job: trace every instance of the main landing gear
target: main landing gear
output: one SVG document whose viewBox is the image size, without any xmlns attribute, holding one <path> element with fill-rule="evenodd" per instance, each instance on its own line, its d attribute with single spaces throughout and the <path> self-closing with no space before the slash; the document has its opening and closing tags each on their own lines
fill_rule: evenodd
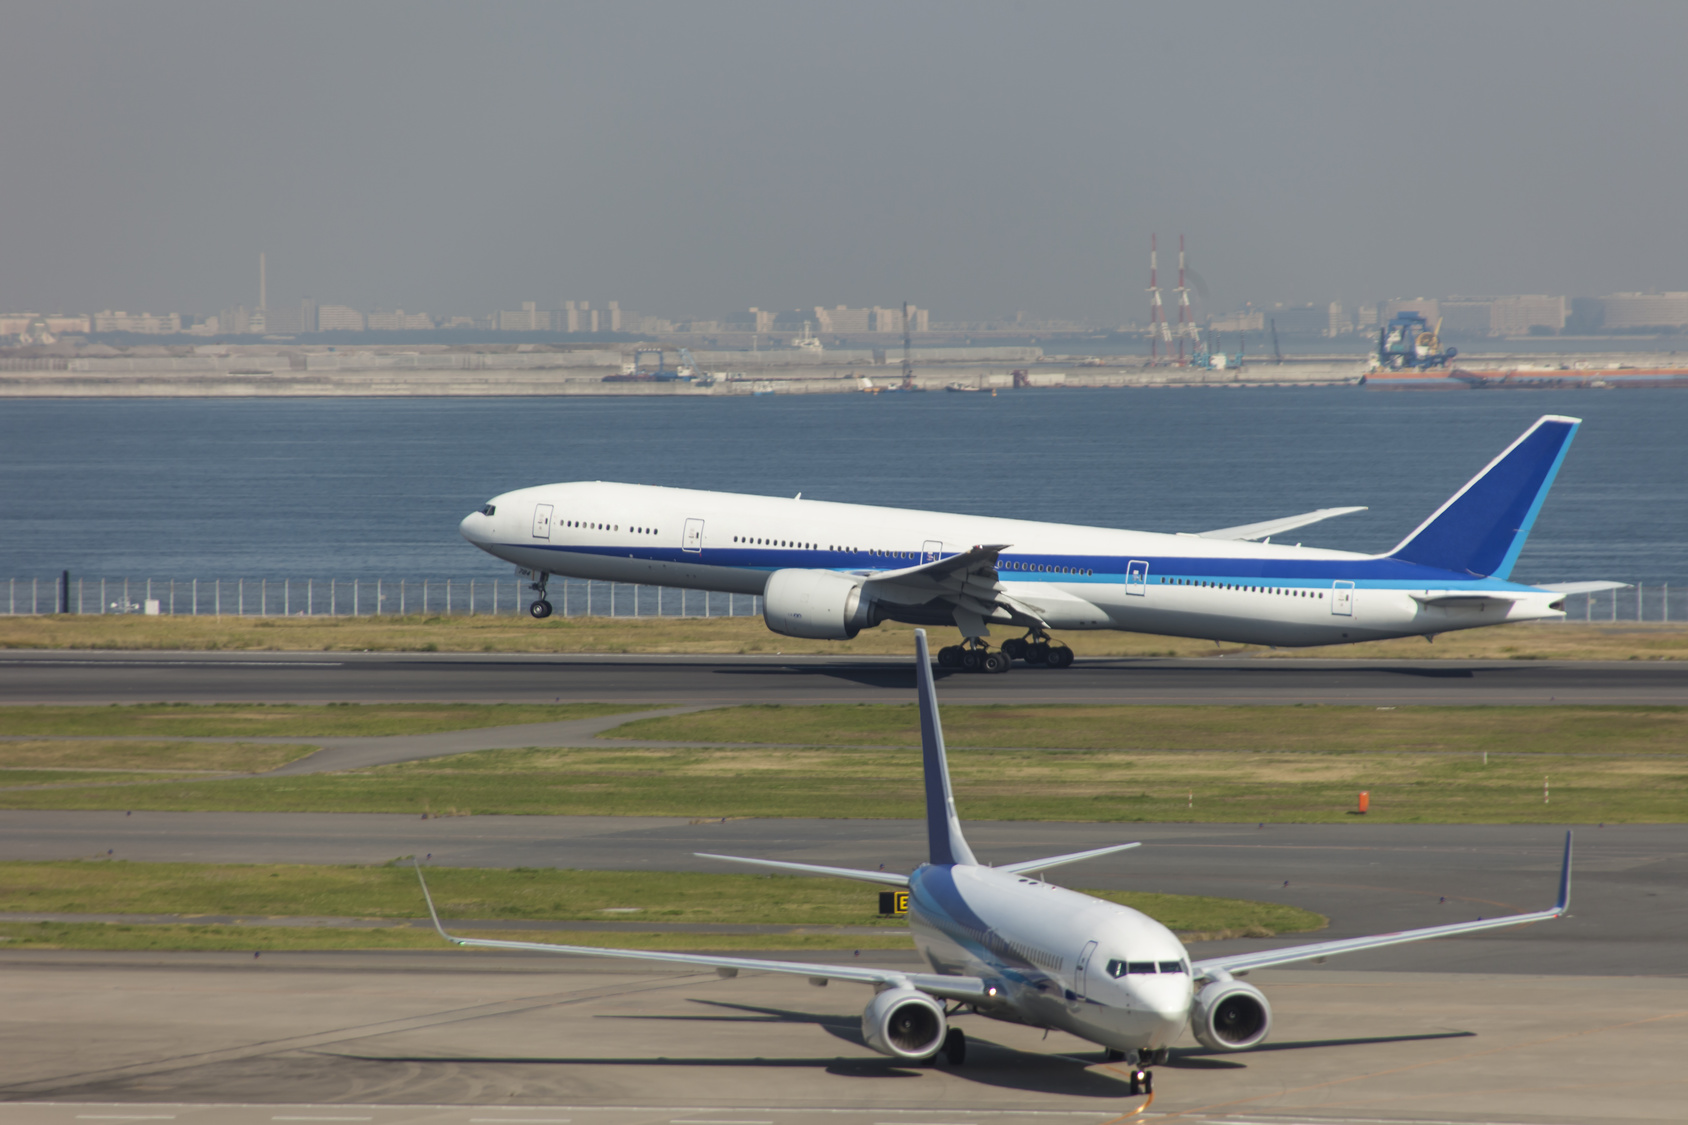
<svg viewBox="0 0 1688 1125">
<path fill-rule="evenodd" d="M 941 667 L 995 673 L 1006 672 L 1014 660 L 1021 660 L 1028 665 L 1060 669 L 1071 666 L 1074 658 L 1072 650 L 1062 643 L 1052 641 L 1043 631 L 1034 629 L 1024 637 L 1005 641 L 999 650 L 990 650 L 979 638 L 968 638 L 961 645 L 947 646 L 939 650 L 938 662 Z"/>
<path fill-rule="evenodd" d="M 541 574 L 537 581 L 530 584 L 529 588 L 537 593 L 538 597 L 531 604 L 529 608 L 530 615 L 536 619 L 544 619 L 552 615 L 553 607 L 546 597 L 546 590 L 549 574 Z"/>
</svg>

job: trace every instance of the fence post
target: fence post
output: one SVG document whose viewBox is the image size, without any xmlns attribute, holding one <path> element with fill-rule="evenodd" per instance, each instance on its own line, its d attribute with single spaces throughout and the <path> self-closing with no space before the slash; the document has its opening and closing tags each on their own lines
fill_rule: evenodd
<svg viewBox="0 0 1688 1125">
<path fill-rule="evenodd" d="M 290 617 L 290 578 L 284 578 L 284 617 Z"/>
<path fill-rule="evenodd" d="M 100 605 L 102 614 L 108 612 L 106 601 L 106 581 L 103 577 L 100 581 Z"/>
<path fill-rule="evenodd" d="M 314 578 L 307 578 L 307 617 L 314 615 Z"/>
<path fill-rule="evenodd" d="M 337 615 L 337 578 L 331 577 L 331 593 L 330 616 L 331 618 Z"/>
<path fill-rule="evenodd" d="M 401 616 L 405 614 L 406 610 L 406 580 L 401 577 L 399 612 Z"/>
<path fill-rule="evenodd" d="M 451 581 L 448 577 L 446 581 L 445 616 L 449 616 L 451 612 Z"/>
<path fill-rule="evenodd" d="M 361 580 L 358 578 L 354 578 L 354 602 L 351 616 L 358 617 L 360 608 L 359 603 L 360 588 Z"/>
<path fill-rule="evenodd" d="M 475 615 L 475 580 L 471 579 L 469 585 L 469 598 L 468 615 L 471 617 Z"/>
<path fill-rule="evenodd" d="M 1668 582 L 1662 585 L 1662 613 L 1661 620 L 1668 623 L 1669 619 L 1668 614 Z"/>
<path fill-rule="evenodd" d="M 495 616 L 498 614 L 497 606 L 498 604 L 498 579 L 494 578 L 493 583 L 491 605 L 491 614 Z"/>
<path fill-rule="evenodd" d="M 382 614 L 383 608 L 383 579 L 377 578 L 377 606 L 375 612 L 376 617 Z"/>
<path fill-rule="evenodd" d="M 1644 583 L 1638 583 L 1636 588 L 1637 590 L 1637 622 L 1641 622 L 1643 618 Z"/>
</svg>

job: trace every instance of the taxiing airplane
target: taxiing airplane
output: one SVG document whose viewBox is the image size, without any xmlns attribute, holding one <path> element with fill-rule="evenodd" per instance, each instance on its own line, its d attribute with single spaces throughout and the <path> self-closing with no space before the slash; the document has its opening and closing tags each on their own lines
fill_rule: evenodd
<svg viewBox="0 0 1688 1125">
<path fill-rule="evenodd" d="M 761 595 L 767 627 L 786 636 L 843 640 L 885 621 L 960 628 L 964 643 L 939 650 L 941 666 L 1004 672 L 1014 660 L 1057 669 L 1072 664 L 1072 650 L 1049 636 L 1049 630 L 1116 630 L 1285 647 L 1321 645 L 1440 633 L 1506 622 L 1562 617 L 1565 595 L 1622 587 L 1618 582 L 1580 582 L 1535 586 L 1510 582 L 1511 572 L 1580 420 L 1545 415 L 1391 551 L 1377 556 L 1270 542 L 1273 536 L 1363 507 L 1334 508 L 1195 534 L 1163 534 L 858 505 L 604 482 L 547 484 L 501 494 L 461 521 L 460 533 L 479 548 L 516 565 L 538 594 L 529 611 L 541 619 L 553 611 L 545 590 L 550 575 Z M 993 625 L 1027 630 L 993 650 L 985 640 Z"/>
<path fill-rule="evenodd" d="M 916 666 L 923 753 L 929 861 L 907 874 L 698 853 L 707 858 L 789 872 L 838 877 L 907 888 L 909 929 L 930 972 L 670 952 L 640 951 L 463 937 L 445 931 L 417 864 L 433 923 L 442 937 L 461 946 L 641 960 L 712 968 L 725 978 L 747 970 L 792 974 L 822 985 L 834 980 L 870 985 L 875 993 L 862 1015 L 862 1038 L 871 1049 L 895 1059 L 928 1062 L 941 1053 L 955 1066 L 965 1062 L 965 1034 L 948 1022 L 963 1011 L 1029 1026 L 1063 1030 L 1108 1049 L 1110 1060 L 1131 1062 L 1130 1094 L 1152 1093 L 1152 1067 L 1188 1029 L 1209 1050 L 1236 1051 L 1258 1046 L 1271 1031 L 1271 1008 L 1263 992 L 1238 978 L 1254 969 L 1557 918 L 1569 910 L 1572 836 L 1567 832 L 1556 904 L 1546 910 L 1376 935 L 1193 959 L 1173 931 L 1136 910 L 1054 885 L 1038 876 L 1051 868 L 1139 847 L 1128 843 L 994 866 L 979 863 L 966 841 L 953 799 L 925 632 L 916 630 Z"/>
</svg>

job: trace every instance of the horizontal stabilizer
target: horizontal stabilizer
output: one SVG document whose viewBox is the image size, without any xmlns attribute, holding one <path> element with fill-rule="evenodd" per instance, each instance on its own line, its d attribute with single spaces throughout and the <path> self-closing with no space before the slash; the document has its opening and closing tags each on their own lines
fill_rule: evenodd
<svg viewBox="0 0 1688 1125">
<path fill-rule="evenodd" d="M 1367 510 L 1365 506 L 1324 508 L 1294 516 L 1202 532 L 1197 535 L 1202 538 L 1229 540 L 1257 540 L 1339 516 Z"/>
<path fill-rule="evenodd" d="M 1395 548 L 1388 556 L 1400 561 L 1480 577 L 1508 578 L 1581 421 L 1577 418 L 1544 415 Z"/>
<path fill-rule="evenodd" d="M 853 869 L 705 853 L 693 853 L 698 857 L 768 868 L 906 887 L 909 881 L 907 876 L 891 872 Z"/>
<path fill-rule="evenodd" d="M 1043 871 L 1049 868 L 1115 853 L 1141 846 L 1138 841 L 1048 857 L 1042 859 L 1023 861 L 997 866 L 995 870 L 1017 874 Z"/>
<path fill-rule="evenodd" d="M 1613 581 L 1584 581 L 1580 582 L 1554 583 L 1536 583 L 1535 588 L 1562 594 L 1584 594 L 1631 588 L 1631 584 Z"/>
</svg>

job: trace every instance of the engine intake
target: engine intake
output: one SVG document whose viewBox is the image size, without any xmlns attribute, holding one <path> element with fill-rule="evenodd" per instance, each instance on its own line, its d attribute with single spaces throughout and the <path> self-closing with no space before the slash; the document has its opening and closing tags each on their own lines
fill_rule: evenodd
<svg viewBox="0 0 1688 1125">
<path fill-rule="evenodd" d="M 1191 1018 L 1191 1031 L 1202 1045 L 1214 1050 L 1237 1051 L 1253 1047 L 1265 1040 L 1271 1028 L 1271 1010 L 1265 996 L 1250 984 L 1232 979 L 1213 982 L 1203 988 L 1195 998 Z"/>
<path fill-rule="evenodd" d="M 880 1053 L 899 1059 L 924 1059 L 933 1055 L 944 1043 L 947 1025 L 942 1004 L 930 995 L 911 988 L 891 988 L 877 994 L 864 1011 L 862 1018 L 863 1035 L 868 1046 Z"/>
<path fill-rule="evenodd" d="M 789 568 L 775 571 L 769 576 L 763 593 L 765 623 L 770 630 L 781 635 L 812 639 L 844 640 L 853 638 L 863 628 L 878 624 L 880 619 L 875 613 L 872 600 L 863 597 L 860 580 L 830 571 Z"/>
</svg>

